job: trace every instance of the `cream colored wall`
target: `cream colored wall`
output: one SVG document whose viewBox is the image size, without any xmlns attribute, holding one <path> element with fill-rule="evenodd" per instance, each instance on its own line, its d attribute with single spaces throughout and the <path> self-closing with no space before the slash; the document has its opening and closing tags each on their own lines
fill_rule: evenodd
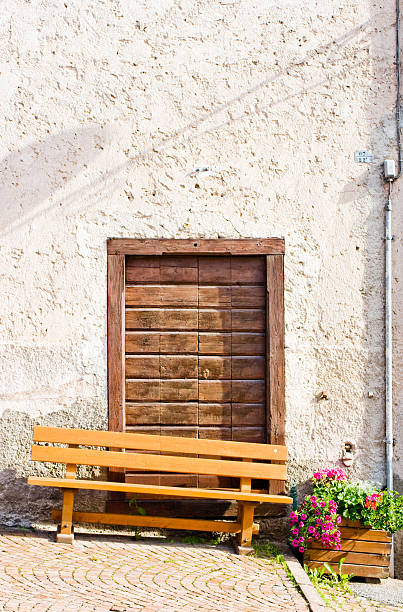
<svg viewBox="0 0 403 612">
<path fill-rule="evenodd" d="M 188 0 L 27 2 L 12 0 L 2 6 L 0 214 L 2 263 L 0 301 L 1 337 L 1 480 L 4 484 L 0 505 L 3 519 L 12 521 L 39 516 L 51 502 L 43 502 L 44 492 L 27 492 L 23 480 L 30 469 L 28 452 L 31 426 L 34 422 L 103 427 L 107 424 L 106 383 L 106 237 L 236 237 L 285 236 L 286 240 L 286 296 L 287 428 L 292 478 L 304 484 L 315 467 L 338 463 L 344 442 L 354 437 L 358 447 L 353 474 L 384 483 L 383 354 L 383 211 L 385 192 L 380 166 L 384 157 L 395 157 L 394 0 L 351 0 L 215 1 Z M 374 164 L 355 164 L 354 150 L 373 149 Z M 217 172 L 205 178 L 191 176 L 196 165 L 211 165 Z M 315 396 L 325 390 L 330 399 L 318 401 Z"/>
</svg>

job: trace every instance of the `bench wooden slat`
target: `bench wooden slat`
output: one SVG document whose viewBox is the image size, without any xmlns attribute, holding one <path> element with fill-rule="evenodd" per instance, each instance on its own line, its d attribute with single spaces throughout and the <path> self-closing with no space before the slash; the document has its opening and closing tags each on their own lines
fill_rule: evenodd
<svg viewBox="0 0 403 612">
<path fill-rule="evenodd" d="M 152 516 L 132 515 L 124 515 L 108 513 L 73 512 L 73 522 L 112 525 L 121 525 L 151 527 L 157 527 L 163 529 L 193 530 L 208 531 L 214 531 L 226 533 L 238 533 L 242 530 L 240 523 L 232 521 L 204 520 Z M 60 521 L 62 512 L 59 510 L 52 511 L 52 519 L 56 521 Z M 259 532 L 259 528 L 257 524 L 253 524 L 252 530 L 255 535 Z"/>
<path fill-rule="evenodd" d="M 280 495 L 276 495 L 248 492 L 242 492 L 234 490 L 222 490 L 191 488 L 184 488 L 164 486 L 99 481 L 93 480 L 76 480 L 72 482 L 62 478 L 57 478 L 35 477 L 33 476 L 28 478 L 28 484 L 54 487 L 83 489 L 116 491 L 130 493 L 151 494 L 187 498 L 222 499 L 248 501 L 255 501 L 263 503 L 279 503 L 292 504 L 292 498 Z"/>
<path fill-rule="evenodd" d="M 202 439 L 187 439 L 182 437 L 160 436 L 144 434 L 86 430 L 82 429 L 69 429 L 38 426 L 34 428 L 33 437 L 33 442 L 42 442 L 72 444 L 141 450 L 148 450 L 160 452 L 188 453 L 236 458 L 245 458 L 249 459 L 287 461 L 287 447 L 280 445 L 269 445 L 258 443 L 238 442 Z"/>
<path fill-rule="evenodd" d="M 205 474 L 238 477 L 287 480 L 287 469 L 285 465 L 233 461 L 225 460 L 204 459 L 189 457 L 181 457 L 162 455 L 131 453 L 71 448 L 67 448 L 33 445 L 31 456 L 32 461 L 43 461 L 59 463 L 71 463 L 82 465 L 133 469 L 143 471 L 157 471 Z"/>
</svg>

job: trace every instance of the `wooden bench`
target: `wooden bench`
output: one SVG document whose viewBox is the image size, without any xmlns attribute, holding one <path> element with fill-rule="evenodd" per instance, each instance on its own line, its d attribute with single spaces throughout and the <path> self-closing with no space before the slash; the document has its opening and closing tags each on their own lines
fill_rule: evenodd
<svg viewBox="0 0 403 612">
<path fill-rule="evenodd" d="M 251 478 L 270 480 L 285 481 L 287 477 L 286 465 L 287 450 L 285 446 L 160 436 L 142 434 L 45 427 L 34 427 L 33 442 L 63 444 L 69 447 L 33 444 L 31 460 L 67 465 L 64 478 L 30 476 L 27 484 L 61 488 L 64 494 L 62 511 L 53 511 L 52 518 L 60 522 L 57 538 L 58 542 L 73 542 L 73 522 L 76 522 L 210 531 L 236 534 L 240 553 L 250 552 L 252 534 L 258 532 L 258 527 L 253 520 L 255 507 L 263 502 L 278 503 L 292 503 L 292 498 L 282 495 L 274 495 L 262 490 L 251 490 Z M 72 511 L 76 489 L 101 490 L 116 492 L 185 498 L 236 500 L 238 504 L 237 521 L 202 520 L 123 514 L 76 512 Z M 213 475 L 232 477 L 239 479 L 239 488 L 229 489 L 208 489 L 150 485 L 98 480 L 76 480 L 77 465 L 99 466 L 122 472 L 126 469 L 144 471 Z M 105 447 L 108 451 L 85 447 Z M 196 455 L 191 457 L 182 454 Z"/>
</svg>

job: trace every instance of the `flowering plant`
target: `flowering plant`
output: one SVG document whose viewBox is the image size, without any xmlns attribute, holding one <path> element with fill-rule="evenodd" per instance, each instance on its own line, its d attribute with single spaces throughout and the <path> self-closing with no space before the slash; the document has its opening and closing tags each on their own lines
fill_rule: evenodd
<svg viewBox="0 0 403 612">
<path fill-rule="evenodd" d="M 321 542 L 324 548 L 340 549 L 340 533 L 339 526 L 343 517 L 350 520 L 360 521 L 365 525 L 393 533 L 403 528 L 403 497 L 393 491 L 382 491 L 367 483 L 351 482 L 346 473 L 341 469 L 335 468 L 322 470 L 315 473 L 313 477 L 313 495 L 305 497 L 304 501 L 296 512 L 291 512 L 289 522 L 291 531 L 289 539 L 291 546 L 303 553 L 308 542 L 313 539 Z"/>
<path fill-rule="evenodd" d="M 332 500 L 319 498 L 314 495 L 310 496 L 306 496 L 304 501 L 297 512 L 291 512 L 289 522 L 291 530 L 289 541 L 292 547 L 296 548 L 300 553 L 304 552 L 306 544 L 309 540 L 314 539 L 320 541 L 325 548 L 333 548 L 340 549 L 340 530 L 337 528 L 341 521 L 341 517 L 337 513 L 337 503 Z"/>
</svg>

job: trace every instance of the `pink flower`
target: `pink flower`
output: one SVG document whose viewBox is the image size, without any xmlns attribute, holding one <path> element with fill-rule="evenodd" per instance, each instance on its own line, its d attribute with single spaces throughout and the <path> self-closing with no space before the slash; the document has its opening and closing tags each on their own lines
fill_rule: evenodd
<svg viewBox="0 0 403 612">
<path fill-rule="evenodd" d="M 303 522 L 304 521 L 307 519 L 307 515 L 305 514 L 301 514 L 301 518 Z"/>
<path fill-rule="evenodd" d="M 311 534 L 313 534 L 315 532 L 315 528 L 313 526 L 309 526 L 308 528 L 308 532 Z"/>
<path fill-rule="evenodd" d="M 300 529 L 301 528 L 304 527 L 304 523 L 301 521 L 299 524 Z"/>
<path fill-rule="evenodd" d="M 298 550 L 299 550 L 300 553 L 304 553 L 305 548 L 302 546 L 300 546 Z"/>
<path fill-rule="evenodd" d="M 338 517 L 337 515 L 336 522 L 338 525 L 340 524 L 342 520 L 340 514 Z"/>
<path fill-rule="evenodd" d="M 316 496 L 311 496 L 310 499 L 311 502 L 316 502 L 317 500 Z"/>
<path fill-rule="evenodd" d="M 316 502 L 312 502 L 312 506 L 313 508 L 317 508 L 317 503 Z"/>
<path fill-rule="evenodd" d="M 293 528 L 291 531 L 291 532 L 293 535 L 297 535 L 299 534 L 299 530 L 297 528 Z"/>
<path fill-rule="evenodd" d="M 292 546 L 297 547 L 298 547 L 299 543 L 298 540 L 294 539 L 292 542 Z"/>
<path fill-rule="evenodd" d="M 314 515 L 318 515 L 316 516 L 320 515 L 320 510 L 319 509 L 315 509 L 314 513 L 316 514 Z"/>
</svg>

